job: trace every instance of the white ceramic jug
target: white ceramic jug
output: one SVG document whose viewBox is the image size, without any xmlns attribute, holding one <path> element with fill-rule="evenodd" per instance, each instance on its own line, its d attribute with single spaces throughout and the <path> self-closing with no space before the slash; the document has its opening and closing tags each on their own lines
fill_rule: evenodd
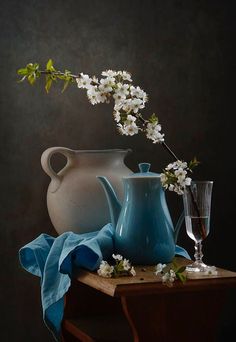
<svg viewBox="0 0 236 342">
<path fill-rule="evenodd" d="M 66 231 L 72 231 L 76 233 L 83 233 L 100 229 L 110 221 L 109 211 L 103 190 L 96 176 L 102 175 L 108 178 L 112 183 L 117 194 L 121 201 L 123 200 L 123 190 L 122 177 L 129 175 L 133 172 L 123 163 L 126 156 L 132 150 L 128 149 L 92 150 L 73 150 L 62 147 L 51 147 L 44 151 L 41 157 L 41 164 L 43 169 L 51 178 L 47 193 L 47 207 L 50 218 L 53 225 L 59 235 Z M 65 167 L 57 173 L 53 170 L 50 159 L 55 152 L 65 156 L 67 160 Z"/>
</svg>

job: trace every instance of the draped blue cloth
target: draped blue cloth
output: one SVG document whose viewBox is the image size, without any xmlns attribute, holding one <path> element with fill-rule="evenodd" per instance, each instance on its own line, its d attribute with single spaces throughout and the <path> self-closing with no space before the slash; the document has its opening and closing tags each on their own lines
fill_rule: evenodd
<svg viewBox="0 0 236 342">
<path fill-rule="evenodd" d="M 72 232 L 66 232 L 56 238 L 46 234 L 42 234 L 32 241 L 24 246 L 19 251 L 19 258 L 21 266 L 26 270 L 34 275 L 40 277 L 41 291 L 41 298 L 43 313 L 43 319 L 47 327 L 51 332 L 56 340 L 60 341 L 60 333 L 64 310 L 64 296 L 70 287 L 73 268 L 84 268 L 93 271 L 98 268 L 102 260 L 108 260 L 114 252 L 114 230 L 110 222 L 100 230 L 95 232 L 91 232 L 82 234 L 76 234 Z M 185 249 L 176 245 L 176 254 L 184 257 L 190 259 L 188 254 Z"/>
</svg>

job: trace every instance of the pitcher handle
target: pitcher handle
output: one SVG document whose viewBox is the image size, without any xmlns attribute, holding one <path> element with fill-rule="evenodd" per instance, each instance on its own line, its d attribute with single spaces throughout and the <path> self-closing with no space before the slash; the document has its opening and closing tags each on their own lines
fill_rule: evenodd
<svg viewBox="0 0 236 342">
<path fill-rule="evenodd" d="M 75 151 L 72 150 L 67 148 L 61 147 L 53 147 L 46 149 L 42 154 L 41 159 L 41 163 L 42 167 L 45 172 L 51 179 L 50 192 L 54 193 L 55 192 L 57 191 L 60 186 L 63 177 L 54 171 L 51 164 L 51 158 L 53 154 L 59 153 L 65 156 L 67 160 L 67 162 L 65 168 L 66 168 L 71 165 Z"/>
<path fill-rule="evenodd" d="M 181 227 L 184 221 L 185 216 L 184 209 L 179 217 L 175 227 L 174 233 L 175 243 L 177 243 L 178 235 Z"/>
</svg>

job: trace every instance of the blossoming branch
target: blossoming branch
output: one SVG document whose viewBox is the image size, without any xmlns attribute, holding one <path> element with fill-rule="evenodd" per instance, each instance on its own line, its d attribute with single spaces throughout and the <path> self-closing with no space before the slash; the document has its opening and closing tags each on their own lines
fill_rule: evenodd
<svg viewBox="0 0 236 342">
<path fill-rule="evenodd" d="M 134 276 L 136 275 L 136 272 L 134 268 L 131 264 L 130 261 L 119 254 L 112 254 L 112 258 L 114 259 L 115 263 L 114 265 L 110 265 L 107 261 L 102 260 L 100 265 L 97 271 L 98 275 L 102 277 L 109 278 L 113 277 L 113 278 L 121 276 L 125 276 L 129 275 Z"/>
<path fill-rule="evenodd" d="M 195 159 L 188 164 L 178 158 L 165 142 L 161 126 L 155 113 L 153 113 L 147 120 L 141 115 L 141 110 L 145 108 L 145 105 L 148 100 L 148 96 L 146 92 L 138 86 L 133 86 L 132 81 L 131 74 L 126 71 L 120 71 L 106 70 L 101 73 L 102 78 L 99 80 L 96 76 L 91 77 L 87 74 L 81 73 L 77 75 L 73 75 L 68 69 L 63 72 L 56 70 L 51 59 L 47 63 L 45 70 L 39 70 L 39 63 L 30 63 L 24 68 L 18 69 L 18 74 L 22 77 L 20 82 L 27 80 L 32 86 L 41 75 L 45 75 L 46 83 L 45 88 L 48 93 L 54 81 L 60 80 L 64 81 L 63 91 L 67 88 L 70 83 L 76 83 L 79 88 L 86 90 L 88 99 L 92 105 L 103 103 L 108 103 L 113 99 L 114 105 L 113 116 L 120 134 L 128 136 L 132 136 L 141 132 L 145 134 L 147 139 L 151 140 L 154 144 L 158 143 L 162 145 L 175 160 L 176 162 L 168 165 L 161 175 L 161 181 L 164 188 L 182 195 L 186 186 L 190 185 L 191 179 L 188 175 L 199 162 Z"/>
</svg>

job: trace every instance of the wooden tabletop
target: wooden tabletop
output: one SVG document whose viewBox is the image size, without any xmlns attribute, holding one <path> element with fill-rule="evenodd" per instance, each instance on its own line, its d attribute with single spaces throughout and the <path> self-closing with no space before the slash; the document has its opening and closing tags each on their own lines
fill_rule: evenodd
<svg viewBox="0 0 236 342">
<path fill-rule="evenodd" d="M 124 276 L 116 278 L 106 278 L 99 276 L 96 272 L 92 272 L 85 270 L 80 270 L 76 278 L 80 282 L 87 285 L 112 297 L 125 295 L 126 296 L 156 293 L 166 293 L 168 292 L 173 293 L 181 291 L 185 292 L 192 291 L 203 291 L 214 286 L 214 289 L 223 287 L 236 288 L 236 273 L 225 269 L 217 268 L 217 275 L 195 274 L 191 274 L 187 273 L 187 280 L 184 284 L 176 279 L 171 288 L 162 283 L 161 275 L 155 275 L 155 270 L 154 266 L 135 266 L 136 276 Z M 186 266 L 189 262 L 188 260 L 177 256 L 176 260 L 177 264 Z"/>
</svg>

